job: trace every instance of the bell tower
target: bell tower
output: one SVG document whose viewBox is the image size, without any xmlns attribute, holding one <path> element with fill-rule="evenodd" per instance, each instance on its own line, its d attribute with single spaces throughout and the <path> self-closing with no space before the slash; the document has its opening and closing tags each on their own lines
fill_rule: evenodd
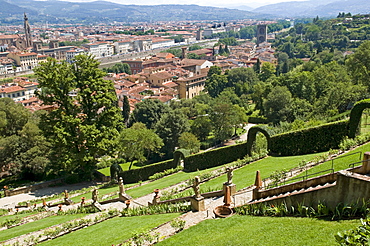
<svg viewBox="0 0 370 246">
<path fill-rule="evenodd" d="M 25 35 L 26 47 L 32 47 L 31 33 L 31 29 L 28 21 L 28 18 L 25 12 L 24 15 L 24 29 Z"/>
<path fill-rule="evenodd" d="M 259 24 L 261 25 L 257 25 L 257 45 L 261 44 L 262 43 L 267 41 L 267 25 L 265 25 Z"/>
</svg>

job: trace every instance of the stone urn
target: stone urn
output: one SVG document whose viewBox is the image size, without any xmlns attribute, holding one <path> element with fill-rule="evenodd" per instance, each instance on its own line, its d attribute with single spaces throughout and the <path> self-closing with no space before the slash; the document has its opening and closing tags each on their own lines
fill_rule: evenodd
<svg viewBox="0 0 370 246">
<path fill-rule="evenodd" d="M 225 218 L 231 216 L 233 213 L 232 209 L 230 207 L 226 206 L 219 206 L 217 207 L 216 207 L 213 211 L 216 216 L 216 217 Z"/>
</svg>

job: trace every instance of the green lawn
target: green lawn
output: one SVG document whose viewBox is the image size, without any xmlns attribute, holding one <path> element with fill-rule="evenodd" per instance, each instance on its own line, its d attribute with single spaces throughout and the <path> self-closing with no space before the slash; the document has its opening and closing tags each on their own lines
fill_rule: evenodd
<svg viewBox="0 0 370 246">
<path fill-rule="evenodd" d="M 106 176 L 110 176 L 110 167 L 107 167 L 102 169 L 96 170 L 99 172 L 105 175 Z M 123 171 L 129 170 L 129 165 L 130 167 L 131 162 L 127 162 L 119 165 L 121 166 L 121 167 Z M 142 165 L 139 165 L 137 161 L 134 161 L 131 169 L 135 169 L 143 167 Z"/>
<path fill-rule="evenodd" d="M 354 228 L 359 225 L 359 220 L 349 220 L 336 222 L 307 218 L 281 217 L 282 218 L 272 217 L 262 217 L 242 216 L 236 215 L 229 218 L 204 221 L 165 240 L 157 245 L 165 246 L 172 245 L 177 246 L 177 245 L 218 246 L 224 246 L 228 245 L 233 246 L 258 245 L 265 246 L 308 245 L 322 246 L 326 245 L 331 246 L 336 244 L 334 236 L 337 232 Z"/>
<path fill-rule="evenodd" d="M 22 218 L 38 213 L 36 212 L 32 212 L 28 213 L 18 214 L 8 215 L 0 216 L 0 223 L 1 223 L 8 219 L 8 220 L 18 218 Z"/>
<path fill-rule="evenodd" d="M 348 169 L 350 164 L 361 161 L 363 158 L 363 153 L 369 151 L 370 151 L 370 142 L 369 142 L 353 150 L 352 150 L 336 159 L 335 158 L 333 162 L 334 172 L 341 170 Z M 328 171 L 324 172 L 322 171 L 328 170 L 332 168 L 332 161 L 328 161 L 323 163 L 308 170 L 307 170 L 307 175 L 308 174 L 312 174 L 320 172 L 323 172 L 316 175 L 309 177 L 310 178 L 322 175 L 326 173 L 330 173 L 332 171 Z M 306 173 L 306 172 L 302 173 L 296 177 L 303 177 Z M 360 163 L 355 165 L 356 166 L 362 165 Z M 361 152 L 362 153 L 357 153 L 357 152 Z"/>
<path fill-rule="evenodd" d="M 171 214 L 151 215 L 144 216 L 126 217 L 117 217 L 73 232 L 58 238 L 39 244 L 42 245 L 72 245 L 76 246 L 81 245 L 85 246 L 92 245 L 114 245 L 122 242 L 134 236 L 134 233 L 140 233 L 148 230 L 160 225 L 177 217 L 181 214 L 178 213 Z"/>
<path fill-rule="evenodd" d="M 324 153 L 316 153 L 314 154 L 302 155 L 296 156 L 292 156 L 276 157 L 270 156 L 261 160 L 251 163 L 241 168 L 234 171 L 233 182 L 236 186 L 237 190 L 239 190 L 243 188 L 254 184 L 255 180 L 256 171 L 259 170 L 261 174 L 262 179 L 270 176 L 274 171 L 278 170 L 287 169 L 291 169 L 298 166 L 299 162 L 304 159 L 307 160 L 313 160 L 316 156 Z M 222 184 L 227 181 L 226 174 L 211 180 L 201 185 L 201 189 L 205 191 L 212 190 L 222 190 Z"/>
<path fill-rule="evenodd" d="M 9 239 L 25 234 L 49 227 L 55 225 L 69 221 L 78 218 L 85 216 L 87 215 L 85 214 L 72 214 L 74 215 L 52 216 L 45 218 L 32 222 L 22 225 L 5 230 L 0 232 L 0 241 L 8 240 Z"/>
</svg>

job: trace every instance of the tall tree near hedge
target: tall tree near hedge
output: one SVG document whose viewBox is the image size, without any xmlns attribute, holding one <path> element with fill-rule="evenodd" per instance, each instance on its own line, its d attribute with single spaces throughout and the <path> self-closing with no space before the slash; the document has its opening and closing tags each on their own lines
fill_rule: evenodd
<svg viewBox="0 0 370 246">
<path fill-rule="evenodd" d="M 134 110 L 132 114 L 133 123 L 136 122 L 141 122 L 145 124 L 148 129 L 154 129 L 154 127 L 164 114 L 168 112 L 170 109 L 168 105 L 166 105 L 157 99 L 151 100 L 153 99 L 148 99 L 136 104 Z"/>
<path fill-rule="evenodd" d="M 166 155 L 166 157 L 171 158 L 176 147 L 178 147 L 178 140 L 180 136 L 183 132 L 187 132 L 189 129 L 189 124 L 188 120 L 184 114 L 179 110 L 172 110 L 162 116 L 155 126 L 155 131 L 162 139 L 164 143 L 164 147 L 162 148 Z"/>
<path fill-rule="evenodd" d="M 95 60 L 93 56 L 87 55 L 77 55 L 73 64 L 58 61 L 54 59 L 50 59 L 34 70 L 43 92 L 38 93 L 38 97 L 46 104 L 56 108 L 43 117 L 41 126 L 52 145 L 52 158 L 51 160 L 54 165 L 54 170 L 59 173 L 69 174 L 74 173 L 80 175 L 81 178 L 92 178 L 92 174 L 97 167 L 98 157 L 105 155 L 113 155 L 115 152 L 115 139 L 123 125 L 121 112 L 117 105 L 117 99 L 112 82 L 103 79 L 104 73 L 98 68 L 99 62 Z M 71 96 L 70 92 L 75 92 L 77 96 Z"/>
<path fill-rule="evenodd" d="M 124 122 L 127 127 L 128 119 L 129 121 L 130 111 L 130 106 L 129 101 L 127 96 L 124 96 L 123 104 L 123 108 L 122 113 Z"/>
<path fill-rule="evenodd" d="M 150 153 L 157 152 L 163 146 L 163 142 L 161 138 L 152 130 L 146 128 L 145 124 L 138 122 L 133 124 L 133 126 L 127 129 L 122 130 L 117 140 L 118 144 L 117 143 L 119 154 L 120 156 L 131 162 L 129 167 L 129 171 L 130 170 L 134 161 L 136 160 L 141 163 L 145 162 Z"/>
</svg>

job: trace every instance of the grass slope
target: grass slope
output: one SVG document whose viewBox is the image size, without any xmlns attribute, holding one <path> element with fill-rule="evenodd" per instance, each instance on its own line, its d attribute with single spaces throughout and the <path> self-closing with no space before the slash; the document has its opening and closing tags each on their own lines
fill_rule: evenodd
<svg viewBox="0 0 370 246">
<path fill-rule="evenodd" d="M 61 245 L 87 246 L 90 245 L 94 246 L 103 245 L 112 245 L 120 243 L 134 236 L 134 232 L 140 233 L 148 230 L 160 225 L 177 217 L 181 214 L 178 213 L 171 214 L 152 215 L 129 217 L 117 217 L 71 233 L 63 236 L 40 244 L 41 245 L 54 245 L 52 246 Z"/>
<path fill-rule="evenodd" d="M 364 152 L 370 151 L 370 142 L 352 150 L 336 159 L 335 158 L 333 162 L 334 172 L 341 170 L 347 169 L 349 168 L 349 164 L 361 161 L 363 157 Z M 328 170 L 332 168 L 332 161 L 328 161 L 323 163 L 308 170 L 307 169 L 307 175 L 313 174 L 318 172 L 322 172 L 322 173 L 309 177 L 310 178 L 328 173 L 330 173 L 330 171 L 323 172 L 323 171 Z M 306 171 L 302 173 L 296 177 L 301 177 L 305 175 L 306 175 Z M 362 164 L 359 163 L 354 166 L 358 166 Z"/>
<path fill-rule="evenodd" d="M 275 246 L 298 245 L 318 245 L 322 246 L 326 245 L 330 246 L 335 244 L 334 234 L 340 231 L 351 229 L 359 225 L 359 220 L 349 220 L 337 222 L 306 218 L 282 217 L 262 217 L 242 216 L 236 215 L 226 219 L 207 220 L 200 223 L 169 238 L 158 244 L 162 246 L 179 245 L 218 246 L 233 245 L 231 246 L 258 245 Z"/>
<path fill-rule="evenodd" d="M 55 225 L 69 221 L 78 218 L 85 216 L 87 215 L 85 214 L 72 214 L 74 215 L 53 216 L 42 219 L 22 225 L 5 230 L 0 232 L 0 241 L 8 240 L 9 239 L 25 234 L 49 227 Z"/>
<path fill-rule="evenodd" d="M 255 180 L 256 171 L 259 170 L 261 174 L 262 179 L 270 176 L 274 171 L 279 170 L 286 169 L 290 169 L 298 166 L 299 162 L 303 159 L 308 160 L 313 160 L 317 155 L 324 154 L 322 153 L 317 153 L 313 154 L 295 156 L 291 156 L 277 157 L 270 156 L 261 160 L 251 163 L 241 168 L 234 171 L 233 179 L 233 183 L 236 184 L 237 190 L 244 188 L 253 184 Z M 211 180 L 201 185 L 201 190 L 222 190 L 222 184 L 228 180 L 225 174 L 219 177 Z"/>
</svg>

